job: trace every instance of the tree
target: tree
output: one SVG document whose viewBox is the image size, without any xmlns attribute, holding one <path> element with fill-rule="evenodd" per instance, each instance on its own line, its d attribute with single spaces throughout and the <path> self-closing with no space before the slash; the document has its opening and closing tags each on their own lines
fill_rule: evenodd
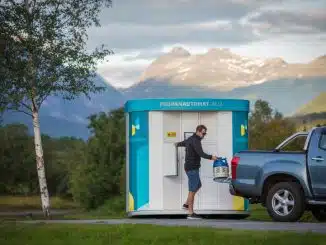
<svg viewBox="0 0 326 245">
<path fill-rule="evenodd" d="M 249 148 L 253 149 L 272 150 L 287 137 L 294 133 L 296 130 L 295 123 L 288 119 L 284 118 L 282 114 L 276 110 L 273 113 L 273 109 L 270 106 L 268 102 L 261 100 L 257 100 L 254 106 L 254 109 L 249 119 Z"/>
<path fill-rule="evenodd" d="M 280 112 L 276 110 L 274 114 L 274 119 L 278 120 L 282 120 L 283 118 L 283 114 Z"/>
<path fill-rule="evenodd" d="M 33 180 L 37 179 L 36 172 L 30 167 L 34 166 L 35 160 L 34 154 L 31 154 L 33 146 L 31 138 L 28 134 L 28 129 L 25 125 L 19 124 L 13 124 L 2 127 L 0 125 L 0 194 L 28 194 L 33 188 L 35 181 Z"/>
<path fill-rule="evenodd" d="M 75 200 L 80 203 L 82 207 L 89 209 L 96 208 L 104 203 L 109 197 L 119 196 L 125 187 L 119 184 L 123 177 L 121 176 L 124 172 L 122 173 L 123 166 L 125 162 L 125 121 L 123 109 L 120 108 L 109 113 L 98 113 L 100 114 L 90 116 L 89 128 L 91 129 L 92 135 L 88 141 L 86 155 L 86 162 L 77 166 L 73 171 L 71 181 L 72 194 Z"/>
<path fill-rule="evenodd" d="M 0 126 L 0 195 L 34 195 L 38 193 L 38 177 L 34 167 L 35 165 L 35 151 L 33 154 L 33 143 L 32 138 L 29 134 L 27 125 L 21 124 L 8 124 L 4 126 Z M 52 138 L 47 135 L 42 135 L 42 138 L 44 154 L 47 164 L 46 172 L 48 188 L 49 192 L 56 196 L 67 197 L 71 197 L 69 182 L 72 170 L 76 169 L 78 165 L 82 164 L 85 158 L 86 144 L 83 140 L 70 137 Z"/>
<path fill-rule="evenodd" d="M 254 111 L 253 111 L 251 116 L 251 120 L 257 122 L 262 122 L 266 123 L 270 121 L 272 118 L 272 114 L 273 110 L 270 106 L 270 104 L 266 101 L 260 99 L 256 101 L 254 107 Z M 277 111 L 277 116 L 279 116 L 279 114 Z"/>
<path fill-rule="evenodd" d="M 97 87 L 92 79 L 95 75 L 96 63 L 112 53 L 103 45 L 92 52 L 86 51 L 87 29 L 93 25 L 100 26 L 98 16 L 100 11 L 103 7 L 111 7 L 111 0 L 89 0 L 85 1 L 63 0 L 45 0 L 41 1 L 23 0 L 19 1 L 3 0 L 0 4 L 0 40 L 5 40 L 6 47 L 0 61 L 0 72 L 2 76 L 0 87 L 0 111 L 9 110 L 18 111 L 30 115 L 33 121 L 37 170 L 39 181 L 43 212 L 45 216 L 50 216 L 50 202 L 45 173 L 39 117 L 39 111 L 44 100 L 49 96 L 60 96 L 64 99 L 71 100 L 82 94 L 89 98 L 90 93 L 102 92 L 103 87 Z"/>
</svg>

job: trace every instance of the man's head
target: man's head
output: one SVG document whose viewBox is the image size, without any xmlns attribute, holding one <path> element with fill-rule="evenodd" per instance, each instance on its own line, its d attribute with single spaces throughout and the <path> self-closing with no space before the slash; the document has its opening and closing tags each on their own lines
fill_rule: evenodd
<svg viewBox="0 0 326 245">
<path fill-rule="evenodd" d="M 200 138 L 204 138 L 205 134 L 206 136 L 207 130 L 206 126 L 202 125 L 198 125 L 196 129 L 196 136 L 197 134 Z"/>
</svg>

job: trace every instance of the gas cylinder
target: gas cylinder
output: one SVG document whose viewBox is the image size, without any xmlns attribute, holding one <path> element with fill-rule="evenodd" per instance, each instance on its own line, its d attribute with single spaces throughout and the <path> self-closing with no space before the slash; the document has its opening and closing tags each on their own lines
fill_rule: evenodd
<svg viewBox="0 0 326 245">
<path fill-rule="evenodd" d="M 229 177 L 229 168 L 228 163 L 226 158 L 223 158 L 221 157 L 219 158 L 213 162 L 213 180 L 215 181 L 222 182 L 228 179 Z"/>
</svg>

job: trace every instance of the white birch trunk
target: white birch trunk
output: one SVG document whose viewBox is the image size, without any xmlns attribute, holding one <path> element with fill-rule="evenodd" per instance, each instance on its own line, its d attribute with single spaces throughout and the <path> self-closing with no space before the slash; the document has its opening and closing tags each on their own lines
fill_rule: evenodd
<svg viewBox="0 0 326 245">
<path fill-rule="evenodd" d="M 39 182 L 40 191 L 42 207 L 43 212 L 45 217 L 49 217 L 50 215 L 50 204 L 46 178 L 45 171 L 43 154 L 43 150 L 41 138 L 41 135 L 39 119 L 39 109 L 36 105 L 35 98 L 35 90 L 33 86 L 32 93 L 32 114 L 33 120 L 34 136 L 34 140 L 36 156 L 36 161 L 37 171 Z M 30 13 L 29 4 L 29 0 L 24 0 L 25 7 L 28 13 Z M 30 57 L 30 63 L 32 64 L 32 62 Z M 34 67 L 31 65 L 32 71 Z M 35 75 L 34 71 L 31 75 Z M 32 28 L 32 26 L 29 27 Z"/>
<path fill-rule="evenodd" d="M 33 120 L 34 136 L 34 140 L 36 156 L 37 173 L 38 175 L 40 191 L 42 206 L 43 212 L 46 217 L 50 217 L 50 204 L 46 178 L 43 154 L 43 150 L 41 138 L 41 135 L 39 119 L 39 114 L 37 109 L 33 108 Z"/>
</svg>

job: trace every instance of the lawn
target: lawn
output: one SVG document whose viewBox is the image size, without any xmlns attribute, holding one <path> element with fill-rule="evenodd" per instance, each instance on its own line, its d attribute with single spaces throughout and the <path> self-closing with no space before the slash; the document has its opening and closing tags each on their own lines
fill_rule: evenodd
<svg viewBox="0 0 326 245">
<path fill-rule="evenodd" d="M 41 201 L 39 196 L 0 196 L 0 211 L 9 211 L 30 210 L 40 210 L 41 206 Z M 51 200 L 51 208 L 56 209 L 73 209 L 78 208 L 78 205 L 70 200 L 65 199 L 58 197 L 51 197 L 50 202 Z"/>
<path fill-rule="evenodd" d="M 265 208 L 259 204 L 254 204 L 249 206 L 251 210 L 251 214 L 247 219 L 247 220 L 258 221 L 272 221 L 272 220 L 268 214 L 266 208 Z M 305 212 L 302 216 L 300 220 L 300 222 L 319 222 L 312 216 L 311 212 Z"/>
<path fill-rule="evenodd" d="M 0 244 L 9 245 L 42 245 L 46 242 L 47 245 L 66 245 L 70 244 L 87 245 L 117 245 L 121 244 L 128 245 L 142 244 L 161 245 L 179 245 L 183 244 L 192 245 L 209 245 L 218 244 L 229 245 L 233 244 L 240 245 L 252 245 L 256 244 L 273 245 L 289 245 L 293 244 L 298 245 L 305 245 L 309 244 L 318 245 L 326 245 L 326 235 L 307 233 L 274 232 L 262 231 L 257 232 L 251 231 L 227 230 L 219 230 L 211 228 L 170 227 L 147 225 L 104 225 L 50 224 L 26 225 L 0 224 Z"/>
<path fill-rule="evenodd" d="M 51 207 L 50 212 L 52 209 L 52 219 L 100 219 L 119 218 L 125 216 L 124 207 L 121 201 L 121 198 L 115 198 L 107 201 L 105 204 L 94 210 L 86 211 L 79 207 L 76 203 L 71 200 L 65 199 L 58 197 L 51 197 L 50 200 Z M 27 219 L 43 219 L 40 197 L 36 196 L 0 196 L 0 221 L 7 221 Z M 69 214 L 58 214 L 57 211 L 69 211 Z M 12 215 L 12 212 L 16 212 L 20 215 Z M 8 211 L 11 214 L 7 214 Z"/>
<path fill-rule="evenodd" d="M 51 209 L 63 210 L 68 209 L 73 211 L 68 214 L 62 214 L 53 216 L 52 219 L 99 219 L 120 218 L 126 216 L 125 212 L 124 203 L 120 198 L 116 198 L 109 200 L 103 205 L 98 208 L 98 209 L 90 211 L 85 211 L 79 208 L 78 205 L 70 200 L 64 199 L 57 197 L 51 197 Z M 3 212 L 7 210 L 11 211 L 30 210 L 41 210 L 41 205 L 39 197 L 36 196 L 32 197 L 0 197 L 0 212 Z M 271 219 L 267 213 L 266 209 L 260 205 L 250 205 L 251 215 L 246 219 L 257 221 L 271 221 Z M 301 221 L 308 222 L 317 222 L 308 211 L 302 217 Z M 40 219 L 44 218 L 40 215 L 35 215 L 31 216 L 27 215 L 28 216 L 19 217 L 19 219 L 24 218 L 31 219 Z M 17 217 L 1 215 L 0 220 L 10 220 L 17 219 Z"/>
</svg>

